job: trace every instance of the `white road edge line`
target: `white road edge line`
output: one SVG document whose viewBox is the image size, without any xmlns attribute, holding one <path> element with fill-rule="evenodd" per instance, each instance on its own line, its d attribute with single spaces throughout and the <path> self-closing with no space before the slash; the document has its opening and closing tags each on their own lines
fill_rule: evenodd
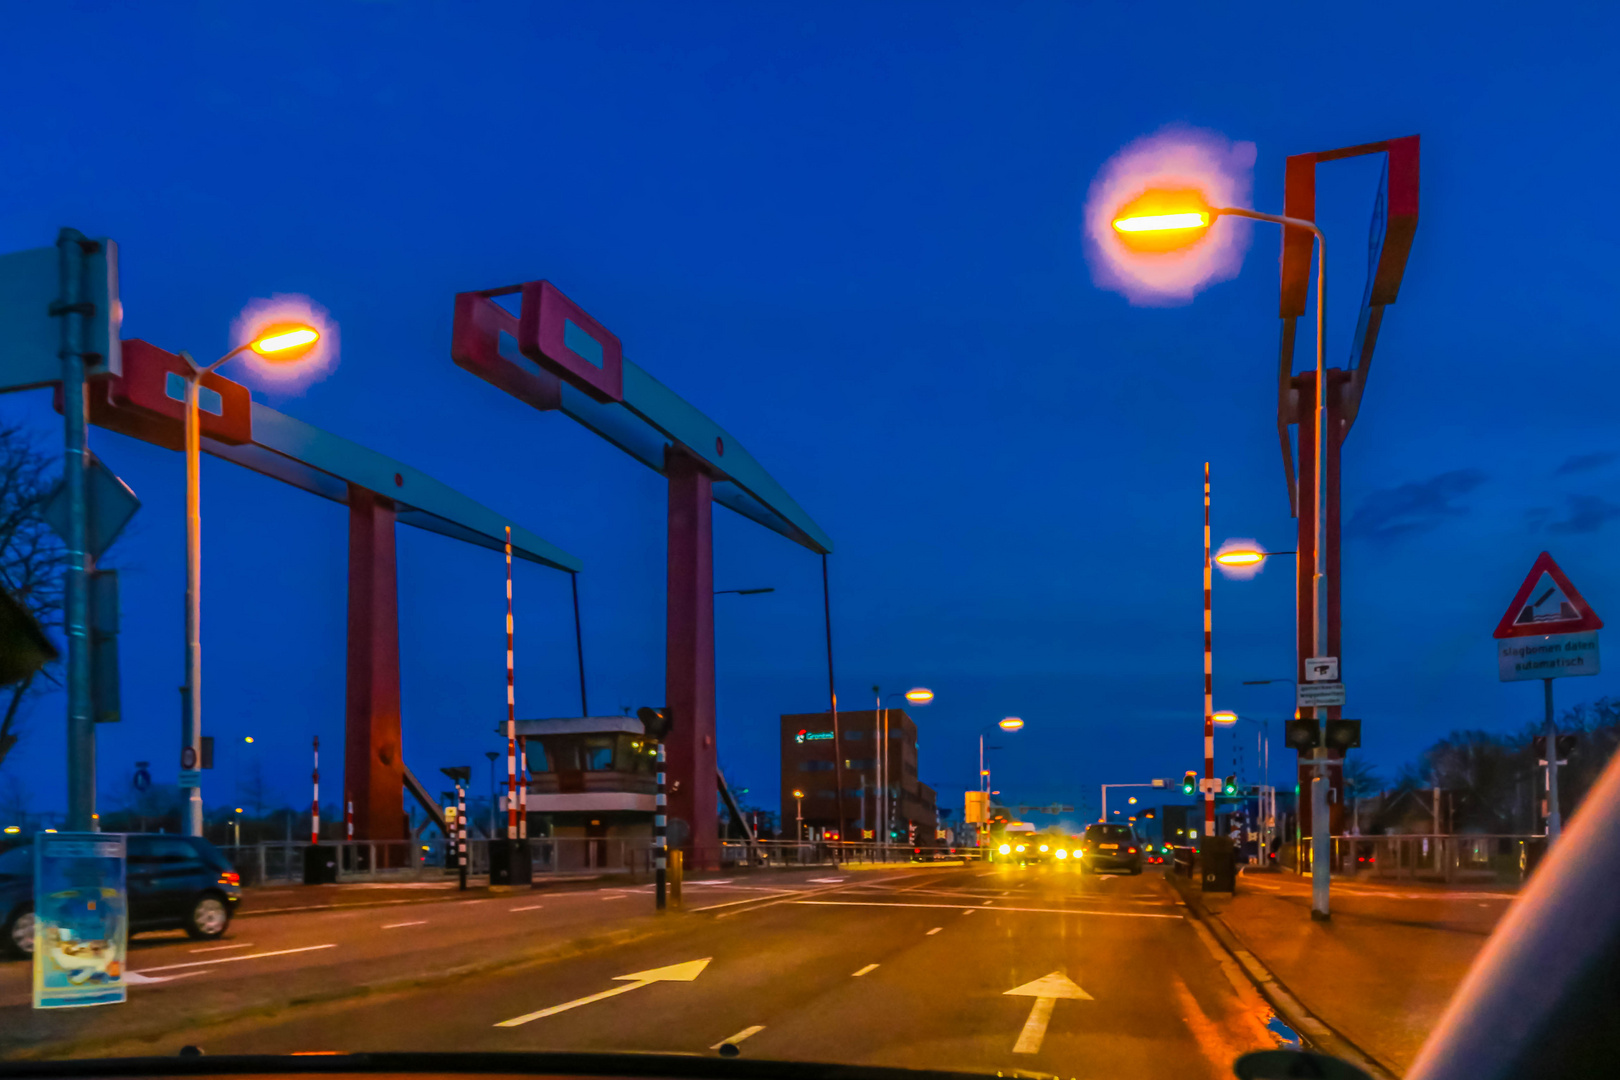
<svg viewBox="0 0 1620 1080">
<path fill-rule="evenodd" d="M 718 1050 L 728 1044 L 734 1045 L 741 1042 L 763 1030 L 765 1025 L 755 1025 L 746 1028 L 722 1041 L 711 1046 L 710 1050 Z"/>
<path fill-rule="evenodd" d="M 194 954 L 209 952 L 230 950 L 255 947 L 253 943 L 245 943 L 241 944 L 220 945 L 208 947 L 191 949 L 187 951 Z"/>
<path fill-rule="evenodd" d="M 537 905 L 531 905 L 509 909 L 510 912 L 518 912 L 535 910 L 540 909 L 543 905 L 535 904 Z"/>
<path fill-rule="evenodd" d="M 872 963 L 858 970 L 852 974 L 852 977 L 860 977 L 876 969 L 880 965 L 877 963 Z"/>
<path fill-rule="evenodd" d="M 1001 907 L 996 912 L 1051 913 L 1055 914 L 1114 917 L 1182 920 L 1184 916 L 1177 914 L 1111 911 L 1103 911 L 1091 909 L 1055 909 L 1024 907 Z M 958 905 L 930 904 L 916 904 L 895 902 L 796 900 L 789 903 L 820 906 L 873 906 L 911 908 L 943 908 L 956 910 Z M 962 914 L 969 914 L 978 909 L 964 909 Z"/>
<path fill-rule="evenodd" d="M 944 927 L 936 927 L 929 930 L 925 936 L 931 936 L 940 932 Z"/>
<path fill-rule="evenodd" d="M 148 974 L 185 968 L 220 964 L 239 961 L 328 949 L 337 947 L 336 942 L 233 957 L 183 963 L 142 969 L 138 974 Z"/>
<path fill-rule="evenodd" d="M 418 920 L 391 924 L 387 924 L 381 927 L 381 929 L 392 929 L 426 924 L 427 920 Z"/>
</svg>

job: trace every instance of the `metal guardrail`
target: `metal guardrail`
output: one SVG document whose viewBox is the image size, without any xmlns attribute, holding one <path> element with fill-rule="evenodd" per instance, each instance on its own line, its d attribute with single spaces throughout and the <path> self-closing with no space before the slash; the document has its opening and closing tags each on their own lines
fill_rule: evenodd
<svg viewBox="0 0 1620 1080">
<path fill-rule="evenodd" d="M 453 843 L 437 838 L 418 841 L 324 841 L 320 846 L 336 853 L 338 882 L 427 882 L 457 878 Z M 530 838 L 528 842 L 534 874 L 543 876 L 593 872 L 626 873 L 636 877 L 651 877 L 652 855 L 649 841 L 608 838 Z M 243 877 L 243 884 L 302 883 L 306 841 L 283 842 L 275 841 L 249 845 L 219 847 Z M 468 839 L 469 875 L 485 875 L 489 872 L 488 839 Z"/>
<path fill-rule="evenodd" d="M 860 843 L 726 840 L 721 842 L 719 863 L 723 868 L 754 867 L 834 866 L 844 863 L 899 863 L 980 857 L 977 849 Z M 330 841 L 319 845 L 336 853 L 338 882 L 430 882 L 456 879 L 453 844 L 437 838 L 418 841 Z M 628 874 L 633 878 L 652 878 L 653 850 L 649 839 L 563 837 L 528 839 L 533 870 L 537 876 L 600 872 Z M 306 841 L 269 841 L 256 844 L 219 846 L 248 884 L 302 883 Z M 468 839 L 469 874 L 476 877 L 489 873 L 488 839 Z"/>
<path fill-rule="evenodd" d="M 1521 881 L 1534 866 L 1545 843 L 1545 835 L 1509 834 L 1405 834 L 1368 836 L 1337 836 L 1331 838 L 1332 871 L 1381 879 L 1442 881 L 1446 883 L 1468 881 Z M 1307 874 L 1311 867 L 1311 850 L 1307 839 L 1280 847 L 1279 862 L 1286 869 Z"/>
</svg>

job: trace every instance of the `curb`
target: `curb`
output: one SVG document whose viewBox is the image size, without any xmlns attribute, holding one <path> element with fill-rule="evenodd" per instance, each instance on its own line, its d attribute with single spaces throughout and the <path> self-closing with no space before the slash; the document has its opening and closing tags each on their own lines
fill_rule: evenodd
<svg viewBox="0 0 1620 1080">
<path fill-rule="evenodd" d="M 1198 893 L 1171 872 L 1166 876 L 1187 907 L 1238 964 L 1259 993 L 1294 1030 L 1313 1048 L 1357 1067 L 1375 1080 L 1398 1080 L 1399 1074 L 1386 1066 L 1306 1008 L 1261 960 L 1244 947 L 1224 921 L 1204 907 Z"/>
</svg>

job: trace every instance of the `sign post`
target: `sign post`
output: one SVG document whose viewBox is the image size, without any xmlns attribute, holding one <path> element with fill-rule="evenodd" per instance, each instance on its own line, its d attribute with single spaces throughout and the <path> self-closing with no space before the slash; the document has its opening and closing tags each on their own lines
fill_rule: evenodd
<svg viewBox="0 0 1620 1080">
<path fill-rule="evenodd" d="M 125 980 L 128 924 L 124 836 L 91 832 L 39 833 L 35 845 L 34 901 L 33 1008 L 40 1009 L 122 1003 L 128 998 Z"/>
<path fill-rule="evenodd" d="M 1522 681 L 1540 678 L 1544 684 L 1544 737 L 1551 752 L 1547 754 L 1547 836 L 1549 845 L 1557 841 L 1562 831 L 1558 789 L 1557 729 L 1554 713 L 1553 678 L 1600 674 L 1597 632 L 1604 624 L 1547 552 L 1540 553 L 1492 636 L 1498 641 L 1499 681 Z"/>
</svg>

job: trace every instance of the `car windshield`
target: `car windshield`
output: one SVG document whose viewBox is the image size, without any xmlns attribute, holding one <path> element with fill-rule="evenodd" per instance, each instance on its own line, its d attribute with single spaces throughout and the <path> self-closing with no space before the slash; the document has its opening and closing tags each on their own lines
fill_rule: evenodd
<svg viewBox="0 0 1620 1080">
<path fill-rule="evenodd" d="M 1297 1054 L 1326 1054 L 1377 1080 L 1542 1076 L 1579 1030 L 1620 1032 L 1620 1003 L 1601 996 L 1620 930 L 1548 882 L 1620 879 L 1620 788 L 1620 660 L 1601 661 L 1606 622 L 1620 618 L 1620 221 L 1604 195 L 1620 172 L 1620 5 L 1106 3 L 1075 0 L 33 2 L 12 0 L 0 28 L 0 1063 L 136 1057 L 302 1055 L 286 1075 L 333 1055 L 561 1053 L 562 1072 L 673 1074 L 868 1080 L 867 1066 L 1029 1079 L 1218 1077 L 1274 1074 L 1340 1076 Z M 1442 1074 L 1431 1048 L 1462 1031 L 1530 1051 Z M 1545 968 L 1505 1019 L 1466 1003 Z M 1531 933 L 1561 909 L 1562 939 Z"/>
</svg>

